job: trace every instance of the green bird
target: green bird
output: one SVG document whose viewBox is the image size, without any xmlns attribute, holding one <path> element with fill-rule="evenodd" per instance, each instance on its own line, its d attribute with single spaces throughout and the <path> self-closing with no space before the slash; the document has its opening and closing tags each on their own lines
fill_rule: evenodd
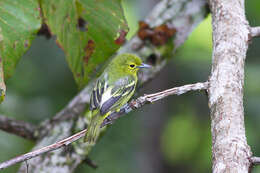
<svg viewBox="0 0 260 173">
<path fill-rule="evenodd" d="M 111 61 L 97 80 L 95 86 L 92 91 L 90 101 L 91 119 L 85 138 L 85 142 L 88 142 L 90 145 L 95 143 L 100 132 L 100 127 L 106 117 L 107 117 L 113 112 L 118 112 L 129 100 L 133 95 L 135 91 L 136 85 L 138 80 L 137 73 L 140 68 L 148 68 L 152 66 L 144 64 L 140 58 L 132 54 L 121 54 L 117 56 Z"/>
</svg>

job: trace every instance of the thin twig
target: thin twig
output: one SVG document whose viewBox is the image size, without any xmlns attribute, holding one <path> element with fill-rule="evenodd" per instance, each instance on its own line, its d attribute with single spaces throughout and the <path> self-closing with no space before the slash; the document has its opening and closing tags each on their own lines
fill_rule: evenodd
<svg viewBox="0 0 260 173">
<path fill-rule="evenodd" d="M 47 152 L 55 150 L 68 145 L 84 136 L 87 130 L 85 129 L 65 139 L 55 143 L 39 149 L 22 155 L 16 157 L 10 160 L 0 163 L 0 170 L 1 170 L 17 163 L 29 160 L 30 159 L 38 156 Z"/>
<path fill-rule="evenodd" d="M 0 115 L 0 129 L 9 133 L 16 134 L 14 135 L 20 136 L 27 139 L 34 140 L 36 139 L 35 133 L 36 127 L 33 125 L 29 123 L 22 121 L 16 120 L 12 118 L 7 117 L 2 115 Z"/>
<path fill-rule="evenodd" d="M 258 27 L 251 27 L 250 33 L 251 35 L 251 37 L 260 37 L 260 26 Z"/>
<path fill-rule="evenodd" d="M 254 165 L 260 165 L 260 157 L 251 157 L 250 160 L 250 162 Z"/>
<path fill-rule="evenodd" d="M 152 103 L 161 99 L 165 98 L 170 95 L 180 95 L 185 93 L 189 91 L 204 90 L 208 88 L 208 82 L 203 82 L 205 83 L 198 83 L 186 85 L 179 87 L 177 87 L 162 91 L 157 93 L 145 95 L 131 101 L 128 108 L 122 108 L 123 112 L 120 112 L 119 116 L 116 117 L 112 115 L 113 121 L 118 118 L 122 115 L 127 113 L 132 110 L 140 108 L 144 105 L 150 103 Z M 47 152 L 55 150 L 68 145 L 84 136 L 87 130 L 85 129 L 65 139 L 45 147 L 39 149 L 14 158 L 10 160 L 0 163 L 0 170 L 8 167 L 17 163 L 29 160 L 30 159 L 38 156 Z M 108 125 L 106 124 L 111 124 L 111 121 L 104 121 L 103 126 Z"/>
</svg>

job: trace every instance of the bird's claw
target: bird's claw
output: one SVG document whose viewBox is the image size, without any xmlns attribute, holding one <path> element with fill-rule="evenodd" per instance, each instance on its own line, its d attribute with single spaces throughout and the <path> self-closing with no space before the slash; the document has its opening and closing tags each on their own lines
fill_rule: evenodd
<svg viewBox="0 0 260 173">
<path fill-rule="evenodd" d="M 113 124 L 114 121 L 112 120 L 110 116 L 109 116 L 105 118 L 102 123 L 100 127 L 101 128 L 107 125 Z"/>
</svg>

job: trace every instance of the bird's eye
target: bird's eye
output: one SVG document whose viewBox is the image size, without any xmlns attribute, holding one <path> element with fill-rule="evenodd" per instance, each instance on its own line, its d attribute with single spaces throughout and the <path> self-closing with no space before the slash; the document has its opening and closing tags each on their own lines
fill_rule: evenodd
<svg viewBox="0 0 260 173">
<path fill-rule="evenodd" d="M 133 68 L 136 66 L 133 64 L 131 64 L 130 67 Z"/>
</svg>

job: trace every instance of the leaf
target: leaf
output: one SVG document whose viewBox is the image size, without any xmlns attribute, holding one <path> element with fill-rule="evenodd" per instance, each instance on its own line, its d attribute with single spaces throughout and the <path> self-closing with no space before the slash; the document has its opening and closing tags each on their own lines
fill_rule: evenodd
<svg viewBox="0 0 260 173">
<path fill-rule="evenodd" d="M 41 20 L 39 8 L 37 0 L 0 0 L 0 57 L 3 61 L 4 74 L 5 78 L 10 77 L 13 73 L 16 65 L 20 58 L 30 46 L 35 34 L 41 26 Z M 3 80 L 3 78 L 0 79 Z"/>
<path fill-rule="evenodd" d="M 125 36 L 128 31 L 128 27 L 125 19 L 121 5 L 121 0 L 46 0 L 42 0 L 41 3 L 43 14 L 46 20 L 46 22 L 52 34 L 57 35 L 57 42 L 65 52 L 67 61 L 73 73 L 75 80 L 81 89 L 90 79 L 94 75 L 99 65 L 104 63 L 120 46 L 124 41 Z"/>
</svg>

